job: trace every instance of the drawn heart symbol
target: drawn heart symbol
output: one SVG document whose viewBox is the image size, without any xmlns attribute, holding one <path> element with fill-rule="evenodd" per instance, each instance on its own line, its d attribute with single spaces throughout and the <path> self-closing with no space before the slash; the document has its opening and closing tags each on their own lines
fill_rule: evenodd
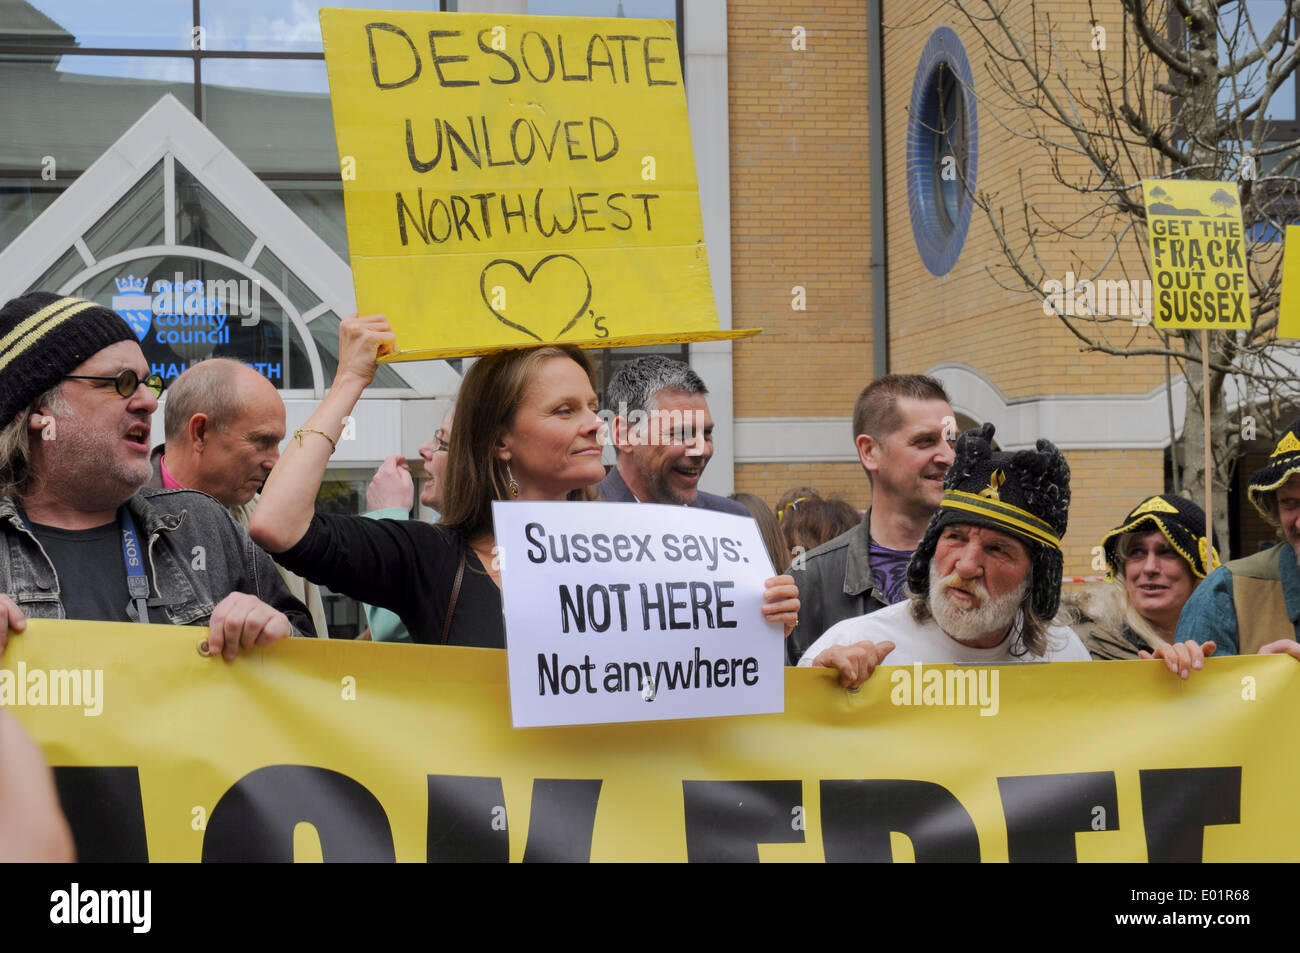
<svg viewBox="0 0 1300 953">
<path fill-rule="evenodd" d="M 544 343 L 557 340 L 571 329 L 586 312 L 592 293 L 590 278 L 581 264 L 569 254 L 553 254 L 544 257 L 529 271 L 516 261 L 505 259 L 492 260 L 483 270 L 480 279 L 480 291 L 485 304 L 495 317 L 505 325 Z M 500 296 L 504 297 L 505 307 L 499 310 L 493 304 Z M 558 330 L 548 333 L 558 322 L 565 322 Z M 509 312 L 509 318 L 502 311 Z"/>
</svg>

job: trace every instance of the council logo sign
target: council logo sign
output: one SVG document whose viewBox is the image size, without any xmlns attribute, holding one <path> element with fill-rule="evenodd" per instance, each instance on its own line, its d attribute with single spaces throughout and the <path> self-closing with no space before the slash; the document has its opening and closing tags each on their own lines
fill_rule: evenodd
<svg viewBox="0 0 1300 953">
<path fill-rule="evenodd" d="M 260 316 L 260 282 L 244 279 L 212 280 L 186 279 L 178 271 L 172 281 L 164 278 L 153 281 L 151 288 L 147 277 L 128 276 L 114 278 L 119 292 L 111 298 L 111 308 L 123 317 L 141 342 L 152 333 L 158 344 L 198 344 L 217 345 L 230 343 L 229 318 L 239 315 L 241 327 L 257 324 Z"/>
</svg>

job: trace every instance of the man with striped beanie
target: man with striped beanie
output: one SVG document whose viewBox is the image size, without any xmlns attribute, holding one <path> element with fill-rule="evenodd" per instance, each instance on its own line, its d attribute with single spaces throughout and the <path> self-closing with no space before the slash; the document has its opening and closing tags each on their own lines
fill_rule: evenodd
<svg viewBox="0 0 1300 953">
<path fill-rule="evenodd" d="M 1226 563 L 1208 576 L 1189 598 L 1178 621 L 1177 640 L 1216 644 L 1218 655 L 1286 652 L 1300 659 L 1300 645 L 1296 641 L 1300 626 L 1300 566 L 1296 565 L 1300 547 L 1300 417 L 1288 424 L 1264 467 L 1251 476 L 1247 496 L 1263 517 L 1281 531 L 1282 541 L 1264 551 Z"/>
<path fill-rule="evenodd" d="M 902 665 L 917 663 L 996 664 L 1052 660 L 1088 661 L 1090 655 L 1070 628 L 1053 624 L 1059 603 L 1063 564 L 1060 543 L 1068 522 L 1070 468 L 1052 443 L 1039 439 L 1034 449 L 1010 453 L 993 450 L 994 426 L 987 424 L 958 438 L 955 460 L 946 475 L 942 500 L 908 566 L 908 599 L 868 615 L 835 624 L 802 655 L 799 665 L 838 668 L 842 686 L 856 689 L 879 664 Z"/>
<path fill-rule="evenodd" d="M 220 504 L 203 493 L 187 490 L 141 490 L 151 474 L 149 433 L 163 381 L 150 372 L 134 332 L 118 314 L 91 301 L 33 291 L 0 307 L 0 652 L 11 634 L 25 629 L 28 617 L 209 625 L 209 650 L 230 660 L 243 649 L 293 634 L 314 634 L 303 606 L 290 596 L 273 564 Z"/>
</svg>

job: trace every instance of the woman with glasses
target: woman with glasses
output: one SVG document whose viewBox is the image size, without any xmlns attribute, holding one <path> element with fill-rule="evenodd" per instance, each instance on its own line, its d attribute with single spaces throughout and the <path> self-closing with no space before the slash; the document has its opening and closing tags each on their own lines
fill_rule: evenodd
<svg viewBox="0 0 1300 953">
<path fill-rule="evenodd" d="M 1207 536 L 1205 514 L 1198 505 L 1178 495 L 1163 494 L 1143 500 L 1101 541 L 1114 581 L 1077 592 L 1070 600 L 1084 620 L 1075 627 L 1094 659 L 1106 660 L 1165 657 L 1174 649 L 1178 619 L 1193 590 L 1219 563 L 1218 555 Z"/>
</svg>

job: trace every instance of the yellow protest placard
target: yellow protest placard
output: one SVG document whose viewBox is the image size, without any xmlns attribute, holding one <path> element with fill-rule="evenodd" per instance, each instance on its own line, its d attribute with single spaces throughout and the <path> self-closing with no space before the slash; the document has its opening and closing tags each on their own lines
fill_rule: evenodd
<svg viewBox="0 0 1300 953">
<path fill-rule="evenodd" d="M 1300 226 L 1287 225 L 1285 232 L 1285 241 L 1279 304 L 1279 314 L 1277 332 L 1279 338 L 1300 338 Z"/>
<path fill-rule="evenodd" d="M 397 334 L 398 359 L 449 357 L 556 342 L 596 348 L 742 337 L 758 330 L 720 331 L 712 292 L 676 36 L 669 21 L 424 13 L 323 9 L 320 16 L 343 183 L 351 260 L 360 311 L 385 313 Z"/>
<path fill-rule="evenodd" d="M 1174 329 L 1246 329 L 1250 328 L 1249 289 L 1246 278 L 1244 232 L 1236 183 L 1211 181 L 1143 180 L 1154 286 L 1153 311 L 1155 327 Z"/>
<path fill-rule="evenodd" d="M 1300 774 L 1293 735 L 1276 729 L 1300 720 L 1300 664 L 1284 655 L 1213 659 L 1187 682 L 1171 677 L 1160 662 L 1060 663 L 998 667 L 885 666 L 855 695 L 839 687 L 833 670 L 787 669 L 784 714 L 512 730 L 505 652 L 481 649 L 288 639 L 228 663 L 196 652 L 201 628 L 33 620 L 0 660 L 0 697 L 41 746 L 52 765 L 82 860 L 682 860 L 1295 861 L 1300 858 L 1300 827 L 1293 807 Z"/>
</svg>

